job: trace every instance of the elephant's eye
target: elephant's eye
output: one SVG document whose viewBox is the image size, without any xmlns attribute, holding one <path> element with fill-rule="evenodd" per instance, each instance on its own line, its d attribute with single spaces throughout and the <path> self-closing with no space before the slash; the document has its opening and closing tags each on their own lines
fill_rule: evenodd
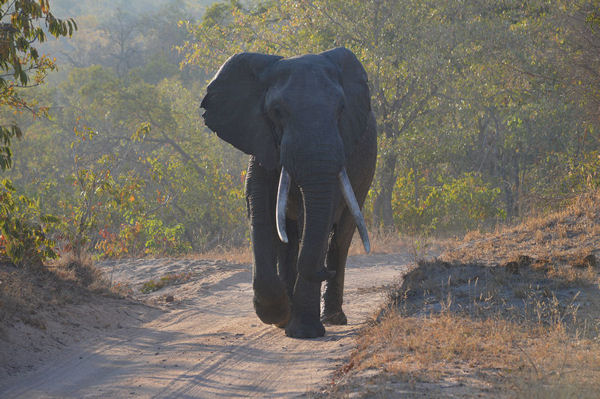
<svg viewBox="0 0 600 399">
<path fill-rule="evenodd" d="M 279 142 L 283 134 L 283 127 L 282 123 L 283 115 L 283 111 L 279 104 L 273 104 L 268 108 L 267 113 L 273 128 L 273 132 L 275 136 L 276 141 Z"/>
<path fill-rule="evenodd" d="M 286 114 L 285 110 L 281 104 L 282 103 L 276 102 L 269 107 L 269 115 L 272 120 L 277 124 L 281 123 L 281 121 L 285 118 Z"/>
<path fill-rule="evenodd" d="M 272 116 L 276 119 L 279 120 L 283 117 L 282 110 L 280 106 L 276 104 L 271 109 Z"/>
<path fill-rule="evenodd" d="M 342 101 L 338 107 L 337 112 L 337 117 L 338 121 L 340 120 L 343 112 L 345 108 L 345 105 Z"/>
</svg>

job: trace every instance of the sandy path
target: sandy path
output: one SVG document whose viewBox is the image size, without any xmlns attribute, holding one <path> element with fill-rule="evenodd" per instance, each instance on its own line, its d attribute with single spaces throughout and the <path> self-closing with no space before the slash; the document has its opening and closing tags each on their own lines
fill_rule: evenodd
<svg viewBox="0 0 600 399">
<path fill-rule="evenodd" d="M 144 398 L 293 397 L 323 386 L 353 347 L 355 335 L 362 324 L 383 302 L 384 286 L 390 284 L 406 270 L 407 257 L 399 255 L 352 256 L 348 262 L 345 310 L 350 323 L 346 326 L 328 326 L 326 337 L 312 340 L 292 339 L 285 337 L 283 330 L 260 323 L 253 312 L 250 267 L 216 261 L 159 259 L 134 261 L 104 266 L 107 272 L 113 272 L 114 281 L 127 281 L 137 293 L 143 281 L 159 278 L 167 273 L 190 273 L 190 280 L 183 284 L 167 287 L 143 297 L 157 305 L 136 317 L 141 321 L 128 323 L 102 337 L 96 337 L 68 348 L 59 356 L 33 372 L 4 381 L 0 388 L 0 398 L 73 398 L 140 397 Z M 166 294 L 174 296 L 174 301 L 168 304 L 163 300 Z"/>
</svg>

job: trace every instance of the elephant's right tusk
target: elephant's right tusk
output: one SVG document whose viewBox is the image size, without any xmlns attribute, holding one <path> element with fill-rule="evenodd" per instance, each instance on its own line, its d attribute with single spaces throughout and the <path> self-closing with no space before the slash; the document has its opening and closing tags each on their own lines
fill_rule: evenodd
<svg viewBox="0 0 600 399">
<path fill-rule="evenodd" d="M 342 193 L 346 203 L 356 223 L 358 231 L 363 243 L 366 253 L 370 253 L 370 243 L 365 222 L 348 177 L 348 176 L 344 167 L 338 176 Z"/>
<path fill-rule="evenodd" d="M 288 239 L 286 231 L 286 212 L 287 202 L 290 185 L 290 176 L 282 166 L 280 177 L 277 195 L 276 214 L 276 225 L 278 234 L 281 241 L 288 244 Z"/>
</svg>

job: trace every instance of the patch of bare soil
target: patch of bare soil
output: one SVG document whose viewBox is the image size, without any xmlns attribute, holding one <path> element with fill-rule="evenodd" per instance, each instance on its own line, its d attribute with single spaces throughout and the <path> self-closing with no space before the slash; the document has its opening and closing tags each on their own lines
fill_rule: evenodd
<svg viewBox="0 0 600 399">
<path fill-rule="evenodd" d="M 544 218 L 531 219 L 518 226 L 487 235 L 475 235 L 440 257 L 418 262 L 398 286 L 391 291 L 389 304 L 380 312 L 377 322 L 361 334 L 357 348 L 346 365 L 338 370 L 335 382 L 322 396 L 348 397 L 525 398 L 597 398 L 600 390 L 600 270 L 597 257 L 600 249 L 600 211 L 597 196 L 580 197 L 570 208 Z"/>
<path fill-rule="evenodd" d="M 102 336 L 108 332 L 122 328 L 123 325 L 132 324 L 152 313 L 152 309 L 133 301 L 119 298 L 106 289 L 97 270 L 89 266 L 74 264 L 68 264 L 57 267 L 18 268 L 9 263 L 1 263 L 0 268 L 0 386 L 5 381 L 39 367 L 65 348 L 84 340 Z"/>
<path fill-rule="evenodd" d="M 70 303 L 57 305 L 52 314 L 39 315 L 46 325 L 46 330 L 21 322 L 32 336 L 21 342 L 14 324 L 8 327 L 11 343 L 18 342 L 20 346 L 10 351 L 11 356 L 23 351 L 32 359 L 39 353 L 28 349 L 31 344 L 53 355 L 43 353 L 37 362 L 20 362 L 20 366 L 0 376 L 0 398 L 33 398 L 178 397 L 197 398 L 224 397 L 292 397 L 304 394 L 328 383 L 354 347 L 356 338 L 366 319 L 376 312 L 385 298 L 386 287 L 407 271 L 408 255 L 375 254 L 349 257 L 347 270 L 344 308 L 349 320 L 348 326 L 327 326 L 327 336 L 318 339 L 304 340 L 287 338 L 282 329 L 260 323 L 252 310 L 251 265 L 204 259 L 144 259 L 106 262 L 98 266 L 108 281 L 140 302 L 111 298 L 80 298 Z M 2 367 L 10 366 L 12 362 L 1 357 Z M 52 343 L 57 335 L 62 344 Z M 65 314 L 56 320 L 58 310 Z"/>
</svg>

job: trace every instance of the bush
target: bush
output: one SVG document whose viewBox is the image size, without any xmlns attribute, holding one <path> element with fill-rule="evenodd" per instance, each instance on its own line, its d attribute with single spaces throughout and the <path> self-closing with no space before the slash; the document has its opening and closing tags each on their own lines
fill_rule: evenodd
<svg viewBox="0 0 600 399">
<path fill-rule="evenodd" d="M 5 179 L 0 182 L 0 255 L 18 266 L 29 265 L 38 266 L 48 259 L 55 259 L 57 255 L 54 248 L 55 244 L 48 236 L 48 230 L 60 221 L 54 216 L 42 214 L 37 202 L 23 195 L 16 196 L 11 180 Z"/>
<path fill-rule="evenodd" d="M 439 185 L 428 185 L 423 178 L 419 183 L 419 190 L 423 199 L 416 205 L 414 201 L 414 185 L 412 175 L 410 174 L 398 178 L 394 192 L 392 204 L 394 212 L 394 220 L 397 227 L 404 231 L 427 233 L 440 230 L 447 231 L 462 231 L 473 228 L 485 220 L 498 217 L 504 218 L 504 211 L 498 207 L 497 200 L 500 190 L 483 181 L 481 177 L 474 173 L 467 173 L 457 178 L 449 178 L 439 181 Z"/>
</svg>

